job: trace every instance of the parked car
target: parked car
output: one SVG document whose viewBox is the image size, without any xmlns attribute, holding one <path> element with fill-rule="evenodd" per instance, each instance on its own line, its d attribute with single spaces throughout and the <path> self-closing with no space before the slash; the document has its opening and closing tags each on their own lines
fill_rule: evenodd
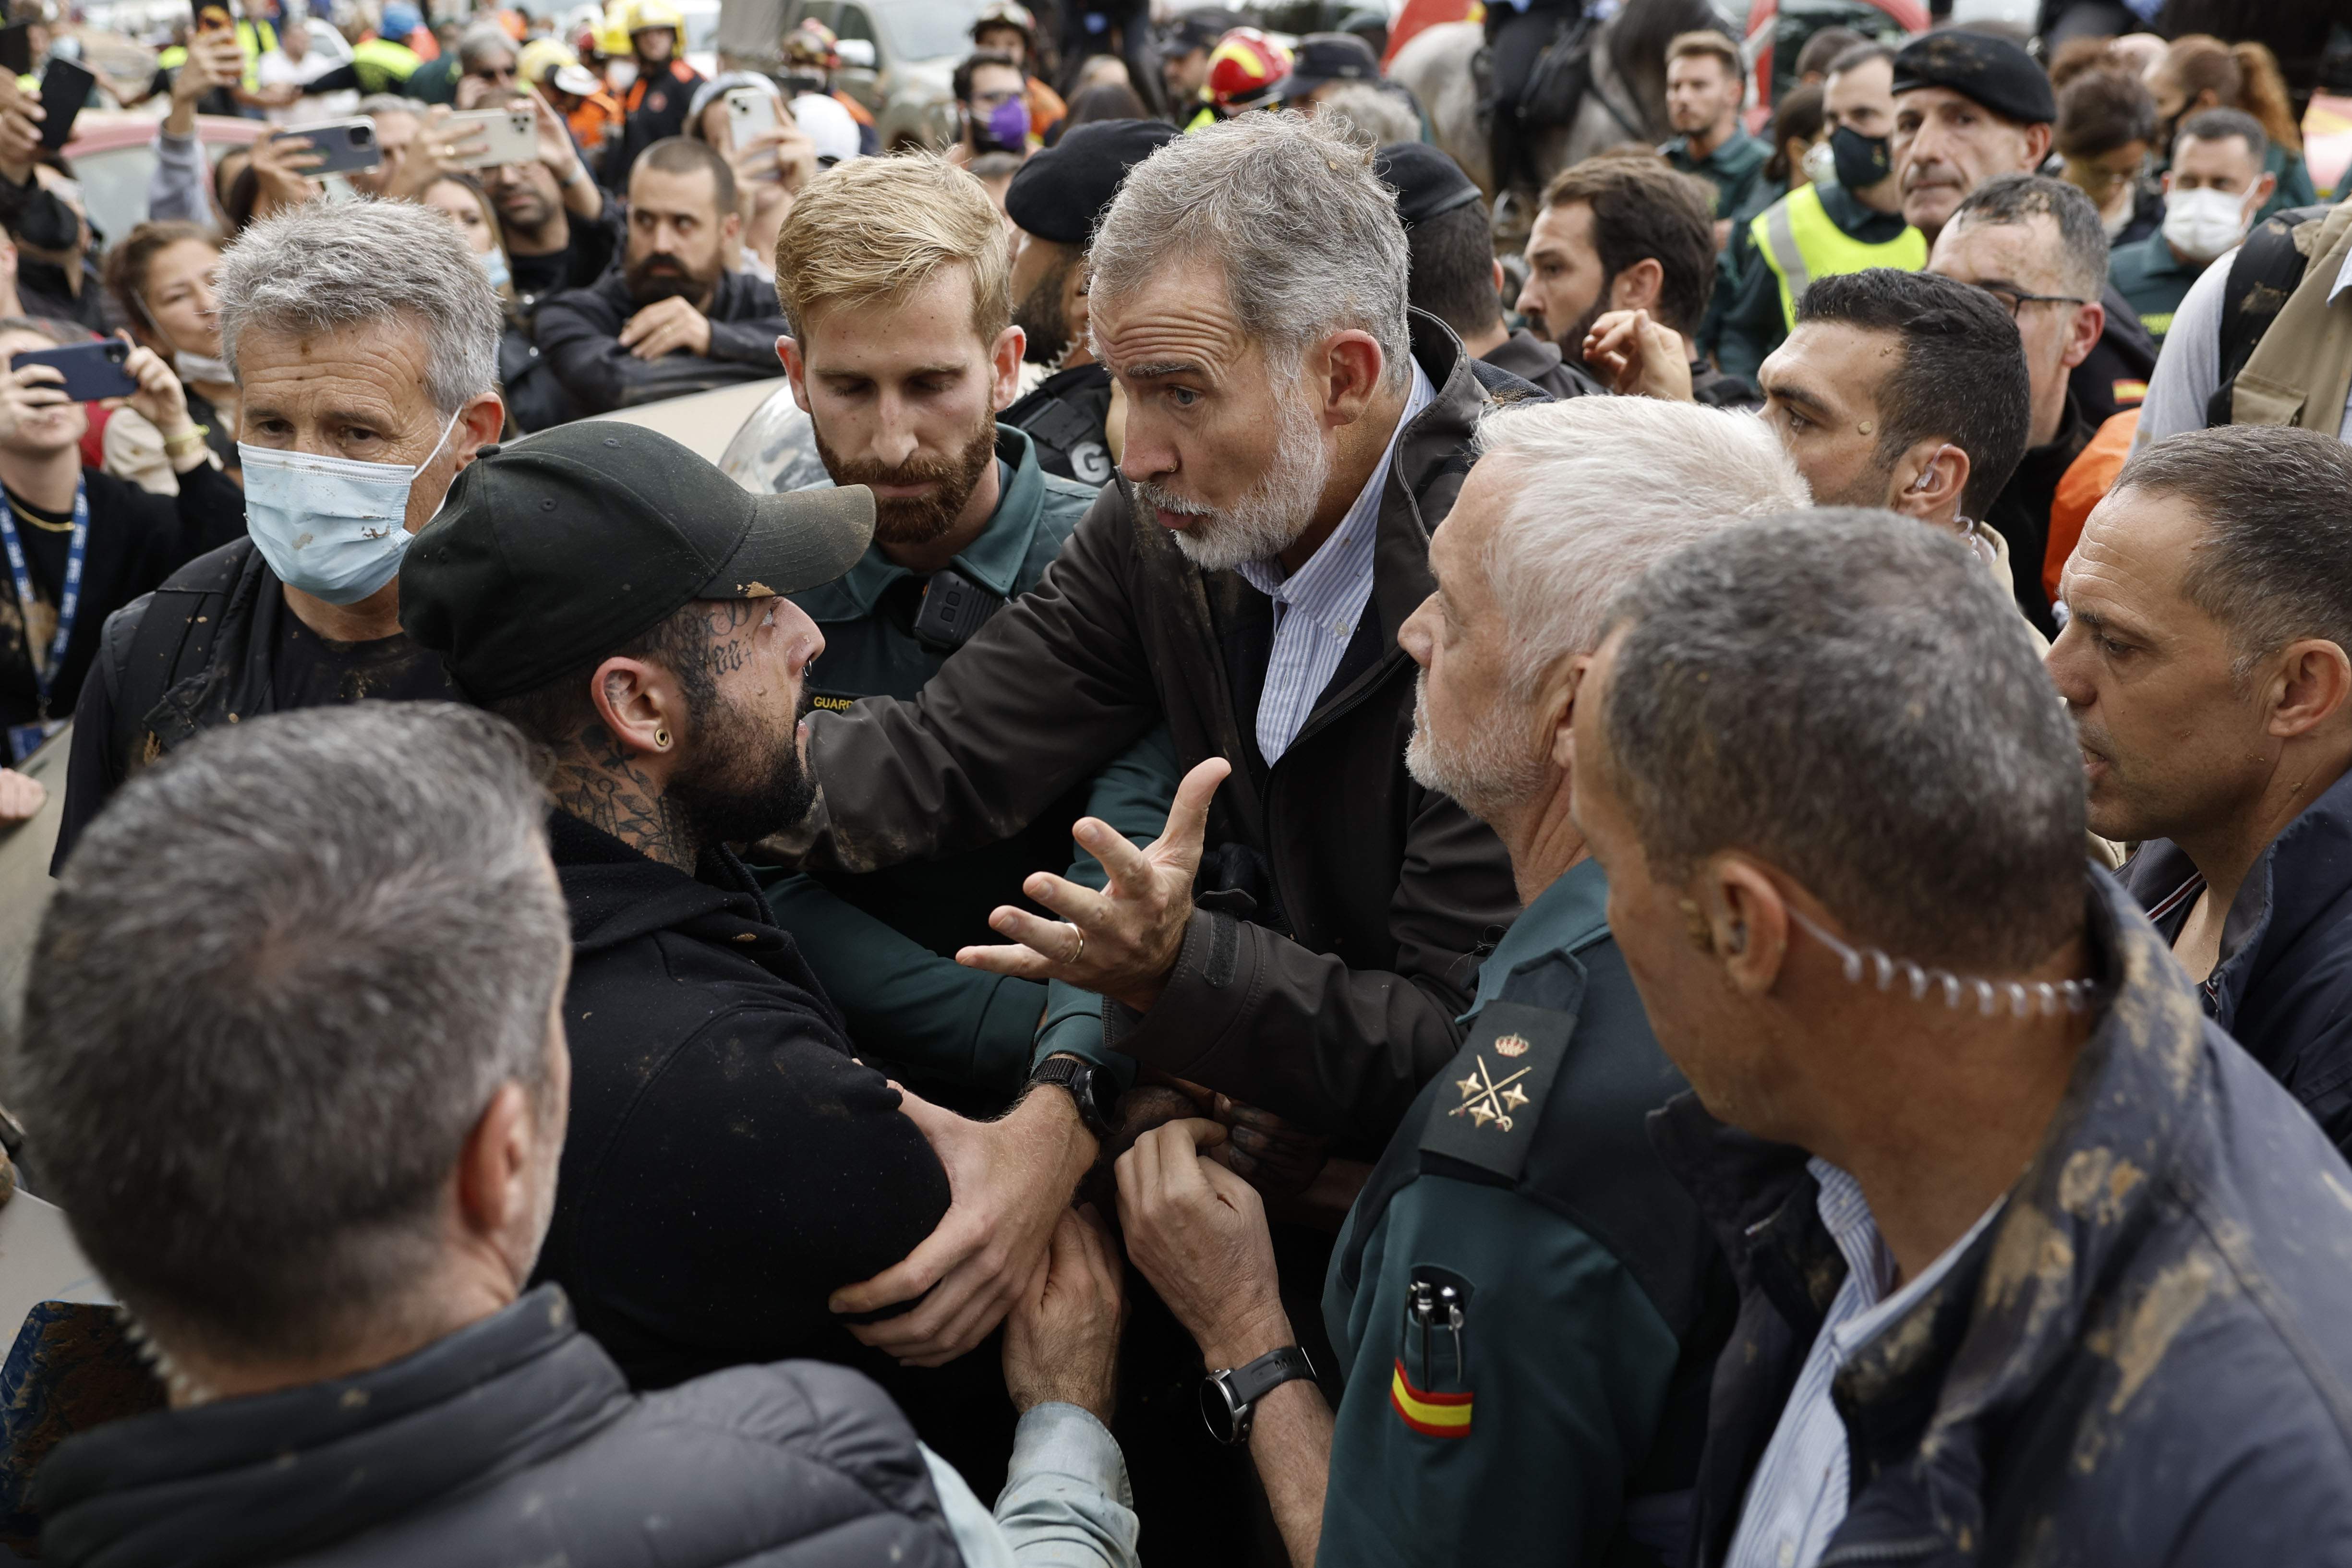
<svg viewBox="0 0 2352 1568">
<path fill-rule="evenodd" d="M 73 137 L 63 151 L 83 189 L 88 217 L 96 229 L 110 239 L 121 237 L 145 218 L 150 181 L 155 165 L 153 144 L 158 124 L 157 119 L 131 112 L 84 110 L 76 120 Z M 198 116 L 196 135 L 214 164 L 231 148 L 249 144 L 269 128 L 261 121 L 236 117 Z"/>
</svg>

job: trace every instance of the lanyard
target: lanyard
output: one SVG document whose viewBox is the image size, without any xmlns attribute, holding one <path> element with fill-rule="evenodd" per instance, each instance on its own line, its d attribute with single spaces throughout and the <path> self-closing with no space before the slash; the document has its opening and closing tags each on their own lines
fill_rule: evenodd
<svg viewBox="0 0 2352 1568">
<path fill-rule="evenodd" d="M 73 510 L 74 524 L 55 630 L 45 664 L 37 663 L 35 671 L 41 719 L 47 721 L 48 697 L 64 661 L 78 613 L 89 527 L 86 480 L 79 478 Z M 0 505 L 0 545 L 5 547 L 19 606 L 29 626 L 30 610 L 36 597 L 23 547 L 12 513 Z"/>
</svg>

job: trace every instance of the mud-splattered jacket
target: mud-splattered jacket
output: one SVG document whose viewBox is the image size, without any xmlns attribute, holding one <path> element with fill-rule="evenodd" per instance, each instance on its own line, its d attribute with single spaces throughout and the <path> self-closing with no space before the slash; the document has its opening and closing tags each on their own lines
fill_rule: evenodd
<svg viewBox="0 0 2352 1568">
<path fill-rule="evenodd" d="M 2123 889 L 2094 872 L 2089 941 L 2111 994 L 2038 1152 L 1990 1226 L 1940 1284 L 1844 1365 L 1832 1389 L 1851 1445 L 1851 1507 L 1822 1564 L 2352 1564 L 2352 1171 L 2294 1100 L 2202 1013 L 2196 991 Z M 1717 1371 L 1694 1526 L 1695 1563 L 1724 1561 L 1746 1489 L 1845 1268 L 1820 1220 L 1803 1151 L 1756 1141 L 1714 1121 L 1686 1095 L 1658 1114 L 1653 1137 L 1715 1223 L 1741 1289 L 1740 1318 Z"/>
</svg>

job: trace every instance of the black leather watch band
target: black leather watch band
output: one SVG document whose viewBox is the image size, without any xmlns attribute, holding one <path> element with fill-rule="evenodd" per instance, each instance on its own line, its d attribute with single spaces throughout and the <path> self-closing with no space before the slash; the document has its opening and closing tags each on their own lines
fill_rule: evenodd
<svg viewBox="0 0 2352 1568">
<path fill-rule="evenodd" d="M 1204 1380 L 1201 1394 L 1203 1420 L 1220 1442 L 1231 1445 L 1245 1442 L 1253 1426 L 1255 1406 L 1270 1392 L 1290 1380 L 1315 1378 L 1314 1370 L 1306 1352 L 1299 1346 L 1288 1346 L 1265 1353 L 1240 1368 L 1212 1371 Z"/>
<path fill-rule="evenodd" d="M 1109 1107 L 1102 1103 L 1103 1078 L 1094 1064 L 1076 1056 L 1055 1055 L 1034 1066 L 1029 1081 L 1060 1088 L 1070 1093 L 1084 1124 L 1098 1142 L 1108 1142 L 1110 1137 Z"/>
</svg>

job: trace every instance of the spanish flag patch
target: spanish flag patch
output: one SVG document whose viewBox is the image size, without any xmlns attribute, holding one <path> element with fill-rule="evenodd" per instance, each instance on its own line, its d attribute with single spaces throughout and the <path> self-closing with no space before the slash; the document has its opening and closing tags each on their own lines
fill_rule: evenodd
<svg viewBox="0 0 2352 1568">
<path fill-rule="evenodd" d="M 1474 1395 L 1468 1392 L 1442 1394 L 1422 1391 L 1411 1384 L 1401 1359 L 1395 1363 L 1391 1392 L 1392 1406 L 1409 1427 L 1425 1436 L 1442 1438 L 1466 1437 L 1471 1428 Z"/>
</svg>

